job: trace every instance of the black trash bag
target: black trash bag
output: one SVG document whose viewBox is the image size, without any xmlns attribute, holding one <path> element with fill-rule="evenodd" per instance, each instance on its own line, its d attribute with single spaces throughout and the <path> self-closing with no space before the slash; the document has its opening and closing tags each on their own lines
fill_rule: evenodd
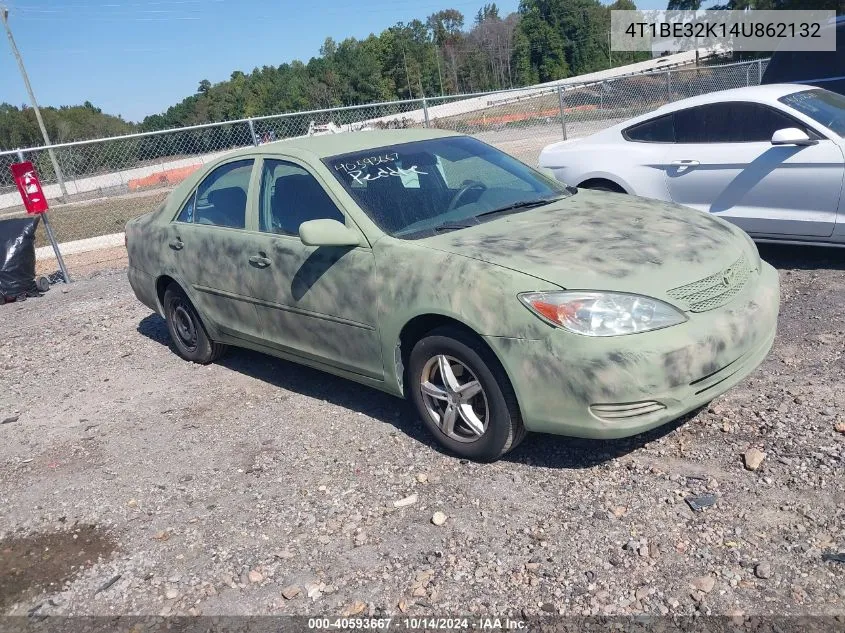
<svg viewBox="0 0 845 633">
<path fill-rule="evenodd" d="M 35 266 L 36 262 L 35 247 L 35 235 L 40 216 L 36 215 L 23 218 L 17 218 L 0 220 L 0 304 L 20 297 L 40 295 L 35 282 Z"/>
</svg>

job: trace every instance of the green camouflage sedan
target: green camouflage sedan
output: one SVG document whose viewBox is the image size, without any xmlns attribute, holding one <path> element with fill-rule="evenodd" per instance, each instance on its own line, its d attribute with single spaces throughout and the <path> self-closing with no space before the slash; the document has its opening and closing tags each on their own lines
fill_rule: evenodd
<svg viewBox="0 0 845 633">
<path fill-rule="evenodd" d="M 743 232 L 718 218 L 682 207 L 629 196 L 571 188 L 474 138 L 438 130 L 349 133 L 288 140 L 234 152 L 209 163 L 174 190 L 162 208 L 128 223 L 129 280 L 139 300 L 165 317 L 176 351 L 187 360 L 210 364 L 230 345 L 257 350 L 320 369 L 411 400 L 424 423 L 441 444 L 457 454 L 479 460 L 494 460 L 517 445 L 529 431 L 595 438 L 617 438 L 650 430 L 701 406 L 742 380 L 762 362 L 774 341 L 779 304 L 778 275 Z"/>
</svg>

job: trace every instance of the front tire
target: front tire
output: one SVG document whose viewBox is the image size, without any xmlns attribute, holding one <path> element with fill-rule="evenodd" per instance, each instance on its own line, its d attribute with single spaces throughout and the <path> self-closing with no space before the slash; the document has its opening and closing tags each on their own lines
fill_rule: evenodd
<svg viewBox="0 0 845 633">
<path fill-rule="evenodd" d="M 458 328 L 444 327 L 435 330 L 415 344 L 410 355 L 408 373 L 408 389 L 410 397 L 425 425 L 441 445 L 460 456 L 479 461 L 494 461 L 518 445 L 526 434 L 512 387 L 500 363 L 478 338 Z"/>
<path fill-rule="evenodd" d="M 175 283 L 171 283 L 165 291 L 163 304 L 167 326 L 172 340 L 178 354 L 186 360 L 200 364 L 210 364 L 220 357 L 227 347 L 211 340 L 208 335 L 196 310 L 183 290 Z"/>
</svg>

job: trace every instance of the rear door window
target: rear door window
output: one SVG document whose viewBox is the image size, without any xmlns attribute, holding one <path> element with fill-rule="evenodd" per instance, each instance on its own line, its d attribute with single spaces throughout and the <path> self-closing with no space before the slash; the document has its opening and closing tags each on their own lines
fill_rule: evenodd
<svg viewBox="0 0 845 633">
<path fill-rule="evenodd" d="M 640 142 L 663 143 L 671 143 L 675 141 L 675 136 L 673 116 L 671 114 L 659 117 L 640 123 L 628 128 L 623 132 L 623 136 L 629 141 Z"/>
<path fill-rule="evenodd" d="M 201 182 L 197 189 L 186 202 L 175 221 L 241 229 L 245 229 L 247 199 L 254 160 L 248 159 L 230 162 L 216 168 Z"/>
</svg>

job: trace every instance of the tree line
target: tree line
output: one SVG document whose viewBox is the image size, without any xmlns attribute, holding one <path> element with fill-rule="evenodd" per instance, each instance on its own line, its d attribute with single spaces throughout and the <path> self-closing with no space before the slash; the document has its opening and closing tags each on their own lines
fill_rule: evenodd
<svg viewBox="0 0 845 633">
<path fill-rule="evenodd" d="M 41 108 L 49 135 L 54 142 L 88 139 L 138 131 L 151 131 L 269 114 L 426 97 L 445 96 L 524 86 L 630 63 L 647 57 L 648 53 L 612 53 L 609 47 L 610 9 L 635 9 L 632 0 L 619 0 L 607 7 L 597 0 L 522 0 L 517 12 L 504 16 L 494 2 L 485 4 L 470 18 L 457 9 L 445 9 L 407 23 L 401 22 L 363 39 L 325 40 L 318 55 L 305 62 L 299 60 L 256 68 L 252 72 L 234 71 L 228 80 L 213 84 L 204 78 L 193 93 L 164 111 L 133 124 L 90 105 Z M 0 150 L 43 144 L 32 108 L 2 103 L 0 107 Z"/>
<path fill-rule="evenodd" d="M 86 101 L 82 106 L 41 107 L 41 113 L 52 142 L 59 143 L 83 139 L 112 136 L 136 131 L 138 126 L 119 117 L 110 115 Z M 43 141 L 33 109 L 25 105 L 17 107 L 7 103 L 0 103 L 0 150 L 23 148 L 43 145 Z"/>
<path fill-rule="evenodd" d="M 424 97 L 428 98 L 518 87 L 578 75 L 649 58 L 649 52 L 611 52 L 609 38 L 611 9 L 637 9 L 632 0 L 618 0 L 607 6 L 596 0 L 521 0 L 516 13 L 504 16 L 494 2 L 485 4 L 470 18 L 454 8 L 440 10 L 423 19 L 401 22 L 363 39 L 347 38 L 339 42 L 327 37 L 317 55 L 306 62 L 298 60 L 254 69 L 250 72 L 234 71 L 228 80 L 216 83 L 203 79 L 192 94 L 162 112 L 135 123 L 105 113 L 88 102 L 82 105 L 43 109 L 46 126 L 53 142 L 96 138 L 137 131 L 151 131 L 272 114 Z M 32 108 L 2 103 L 0 107 L 0 150 L 43 144 Z M 713 0 L 708 9 L 791 9 L 806 8 L 843 10 L 842 0 Z M 703 0 L 669 0 L 668 9 L 702 9 Z"/>
</svg>

